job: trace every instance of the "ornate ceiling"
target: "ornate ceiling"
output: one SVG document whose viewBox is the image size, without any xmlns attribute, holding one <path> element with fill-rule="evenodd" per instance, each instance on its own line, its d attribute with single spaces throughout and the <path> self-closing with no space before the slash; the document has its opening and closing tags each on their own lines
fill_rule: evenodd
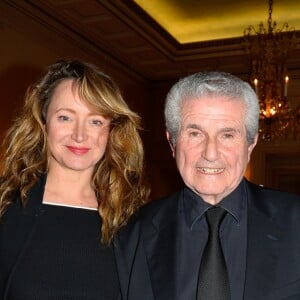
<svg viewBox="0 0 300 300">
<path fill-rule="evenodd" d="M 239 37 L 243 35 L 243 30 L 249 25 L 258 25 L 261 21 L 266 25 L 269 14 L 269 5 L 267 0 L 242 0 L 236 1 L 212 0 L 208 1 L 192 0 L 135 0 L 134 2 L 138 5 L 167 31 L 171 35 L 180 43 L 187 43 L 220 39 Z M 272 19 L 277 22 L 279 28 L 286 22 L 296 29 L 300 30 L 300 1 L 296 0 L 273 0 Z"/>
<path fill-rule="evenodd" d="M 244 28 L 250 24 L 255 25 L 261 21 L 266 21 L 268 13 L 267 3 L 263 5 L 260 0 L 248 0 L 235 1 L 213 0 L 204 2 L 199 0 L 147 0 L 149 1 L 93 0 L 3 0 L 7 4 L 27 15 L 36 22 L 37 26 L 44 26 L 67 39 L 71 39 L 80 47 L 93 48 L 93 52 L 110 57 L 124 65 L 131 72 L 143 79 L 155 81 L 162 80 L 168 80 L 201 70 L 221 70 L 231 72 L 241 76 L 249 73 L 250 63 L 242 43 L 242 36 Z M 280 6 L 274 3 L 274 18 L 279 24 L 282 20 L 288 22 L 295 27 L 299 27 L 300 1 L 296 0 L 285 0 L 281 15 L 275 12 Z M 292 69 L 300 70 L 299 32 L 297 32 L 298 38 L 298 50 L 292 54 L 289 63 Z M 198 32 L 200 37 L 192 38 L 193 43 L 187 43 L 189 37 L 177 37 L 176 27 L 180 29 L 181 33 Z M 140 7 L 149 8 L 149 15 Z M 176 15 L 177 21 L 167 15 Z M 164 7 L 156 11 L 152 8 L 160 8 Z M 151 9 L 149 2 L 153 5 Z"/>
</svg>

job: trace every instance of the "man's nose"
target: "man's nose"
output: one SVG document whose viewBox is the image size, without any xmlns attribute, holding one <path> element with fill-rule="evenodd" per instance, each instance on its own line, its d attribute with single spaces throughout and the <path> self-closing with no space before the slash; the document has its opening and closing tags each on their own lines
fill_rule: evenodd
<svg viewBox="0 0 300 300">
<path fill-rule="evenodd" d="M 218 144 L 216 140 L 211 138 L 208 138 L 205 144 L 202 155 L 208 161 L 214 161 L 218 159 Z"/>
</svg>

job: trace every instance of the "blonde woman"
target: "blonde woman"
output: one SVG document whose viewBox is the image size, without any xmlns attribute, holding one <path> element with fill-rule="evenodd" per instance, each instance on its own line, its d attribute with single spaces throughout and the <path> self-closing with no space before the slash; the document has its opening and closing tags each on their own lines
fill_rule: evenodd
<svg viewBox="0 0 300 300">
<path fill-rule="evenodd" d="M 149 192 L 143 178 L 143 148 L 138 131 L 140 120 L 136 113 L 132 112 L 124 101 L 117 86 L 108 76 L 92 65 L 77 61 L 60 61 L 50 66 L 45 74 L 35 86 L 28 91 L 22 112 L 8 132 L 4 142 L 5 156 L 0 188 L 0 267 L 0 299 L 38 299 L 99 299 L 119 299 L 119 284 L 111 242 L 116 232 L 126 224 L 132 214 L 147 201 Z"/>
</svg>

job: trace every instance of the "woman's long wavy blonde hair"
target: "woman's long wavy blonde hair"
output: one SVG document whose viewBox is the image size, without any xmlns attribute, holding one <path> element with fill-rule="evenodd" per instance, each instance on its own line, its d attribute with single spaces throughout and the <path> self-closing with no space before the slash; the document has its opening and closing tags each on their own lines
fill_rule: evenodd
<svg viewBox="0 0 300 300">
<path fill-rule="evenodd" d="M 139 133 L 140 127 L 140 119 L 138 115 L 129 109 L 122 97 L 119 89 L 109 77 L 92 65 L 77 61 L 59 61 L 49 67 L 47 72 L 38 83 L 27 91 L 23 111 L 8 131 L 3 144 L 5 150 L 0 189 L 0 216 L 2 216 L 9 205 L 15 201 L 16 195 L 20 195 L 23 207 L 25 206 L 29 189 L 36 183 L 43 174 L 47 173 L 47 137 L 44 126 L 48 107 L 55 89 L 62 80 L 69 79 L 76 81 L 81 99 L 99 111 L 102 115 L 111 119 L 111 125 L 109 138 L 105 154 L 95 167 L 91 181 L 99 203 L 98 211 L 102 219 L 102 243 L 110 243 L 117 230 L 126 224 L 130 216 L 134 214 L 139 207 L 148 201 L 149 189 L 144 180 L 144 155 L 143 148 Z"/>
</svg>

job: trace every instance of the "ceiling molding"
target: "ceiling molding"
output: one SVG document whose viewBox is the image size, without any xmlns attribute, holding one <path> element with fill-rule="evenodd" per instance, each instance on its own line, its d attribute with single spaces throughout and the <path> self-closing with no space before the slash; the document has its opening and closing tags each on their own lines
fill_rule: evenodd
<svg viewBox="0 0 300 300">
<path fill-rule="evenodd" d="M 92 1 L 80 0 L 29 0 L 25 1 L 11 0 L 4 1 L 31 17 L 38 23 L 83 49 L 105 57 L 118 67 L 140 80 L 149 80 L 153 81 L 170 80 L 203 70 L 217 70 L 230 72 L 243 77 L 250 72 L 250 59 L 244 49 L 242 38 L 234 38 L 194 43 L 180 44 L 157 23 L 132 1 L 121 1 L 99 0 Z M 298 45 L 293 60 L 293 64 L 300 65 L 300 48 L 299 43 L 300 35 L 297 31 Z"/>
</svg>

